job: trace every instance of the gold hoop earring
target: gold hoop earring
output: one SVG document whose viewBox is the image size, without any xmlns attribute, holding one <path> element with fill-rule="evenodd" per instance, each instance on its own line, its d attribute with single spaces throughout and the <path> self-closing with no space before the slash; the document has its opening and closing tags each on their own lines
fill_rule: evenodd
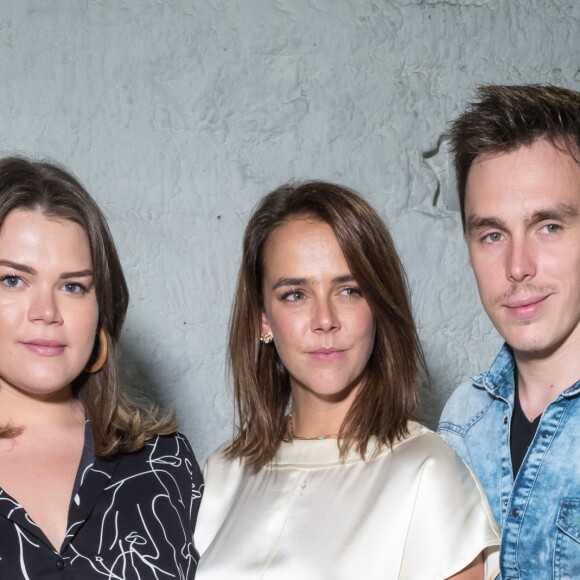
<svg viewBox="0 0 580 580">
<path fill-rule="evenodd" d="M 260 339 L 261 342 L 265 344 L 270 344 L 274 339 L 273 335 L 271 331 L 268 332 L 264 334 L 261 334 Z"/>
<path fill-rule="evenodd" d="M 103 367 L 107 358 L 108 352 L 108 346 L 107 337 L 103 329 L 101 328 L 98 335 L 99 339 L 100 347 L 99 354 L 97 360 L 89 367 L 85 369 L 85 372 L 92 374 L 100 371 Z"/>
</svg>

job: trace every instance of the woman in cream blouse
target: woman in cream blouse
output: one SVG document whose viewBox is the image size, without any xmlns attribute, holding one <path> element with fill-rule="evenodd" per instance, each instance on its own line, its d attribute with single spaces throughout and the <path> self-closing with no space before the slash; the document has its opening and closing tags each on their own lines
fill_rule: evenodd
<svg viewBox="0 0 580 580">
<path fill-rule="evenodd" d="M 346 188 L 322 182 L 285 185 L 266 196 L 256 209 L 245 232 L 243 254 L 231 322 L 229 349 L 237 413 L 237 428 L 234 438 L 211 455 L 205 467 L 205 488 L 194 541 L 201 555 L 197 580 L 265 579 L 471 579 L 494 578 L 497 572 L 498 533 L 482 491 L 465 465 L 437 435 L 413 421 L 420 389 L 419 368 L 426 367 L 413 322 L 404 273 L 388 231 L 376 212 L 359 196 Z"/>
</svg>

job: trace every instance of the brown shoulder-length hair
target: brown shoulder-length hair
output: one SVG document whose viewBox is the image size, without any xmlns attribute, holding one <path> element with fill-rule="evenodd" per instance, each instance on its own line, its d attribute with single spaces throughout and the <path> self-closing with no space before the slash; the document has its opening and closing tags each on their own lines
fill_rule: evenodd
<svg viewBox="0 0 580 580">
<path fill-rule="evenodd" d="M 289 374 L 281 362 L 274 344 L 260 343 L 264 246 L 272 231 L 294 218 L 303 217 L 322 221 L 332 227 L 347 263 L 374 315 L 376 327 L 375 342 L 358 393 L 340 429 L 339 442 L 342 458 L 353 444 L 364 458 L 371 437 L 376 437 L 380 443 L 390 445 L 407 432 L 407 421 L 414 417 L 420 390 L 419 366 L 428 374 L 413 319 L 405 273 L 387 228 L 374 209 L 356 193 L 345 187 L 321 181 L 285 184 L 264 197 L 251 216 L 243 239 L 243 253 L 230 323 L 229 348 L 229 365 L 232 372 L 237 419 L 236 434 L 226 453 L 231 458 L 241 458 L 258 469 L 272 459 L 286 435 L 286 414 L 291 394 Z"/>
<path fill-rule="evenodd" d="M 95 373 L 82 372 L 73 383 L 73 392 L 81 402 L 91 423 L 96 455 L 109 456 L 122 451 L 130 452 L 140 449 L 152 436 L 172 433 L 177 429 L 173 415 L 162 416 L 156 407 L 135 402 L 121 388 L 119 380 L 116 349 L 128 306 L 129 294 L 118 255 L 105 218 L 96 203 L 74 176 L 62 168 L 52 163 L 32 161 L 21 157 L 8 157 L 0 160 L 0 228 L 9 213 L 15 210 L 40 211 L 46 216 L 75 222 L 83 228 L 87 236 L 91 254 L 94 282 L 99 311 L 98 328 L 93 351 L 87 364 L 89 368 L 100 354 L 99 331 L 103 330 L 107 338 L 108 354 L 103 368 Z M 13 437 L 22 431 L 18 426 L 0 425 L 0 438 Z"/>
<path fill-rule="evenodd" d="M 578 163 L 580 150 L 580 93 L 572 90 L 548 85 L 490 85 L 478 87 L 476 95 L 477 99 L 469 104 L 467 110 L 451 124 L 451 140 L 463 228 L 465 232 L 465 203 L 466 185 L 469 171 L 474 160 L 478 155 L 512 151 L 522 146 L 528 146 L 540 139 L 545 139 L 559 149 L 568 152 Z"/>
</svg>

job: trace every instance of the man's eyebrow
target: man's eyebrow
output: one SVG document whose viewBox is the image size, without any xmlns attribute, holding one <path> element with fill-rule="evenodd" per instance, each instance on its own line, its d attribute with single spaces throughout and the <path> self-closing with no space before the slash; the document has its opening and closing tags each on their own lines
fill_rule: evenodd
<svg viewBox="0 0 580 580">
<path fill-rule="evenodd" d="M 92 270 L 88 269 L 85 270 L 69 272 L 67 272 L 63 273 L 60 277 L 62 279 L 69 279 L 83 277 L 91 277 L 95 274 L 93 274 Z"/>
<path fill-rule="evenodd" d="M 578 207 L 562 203 L 555 208 L 544 209 L 536 211 L 532 214 L 530 221 L 531 223 L 535 223 L 548 220 L 558 220 L 563 221 L 568 218 L 573 218 L 578 216 Z"/>
<path fill-rule="evenodd" d="M 473 216 L 468 219 L 466 225 L 466 231 L 468 235 L 476 231 L 486 228 L 492 228 L 501 229 L 505 228 L 505 222 L 499 218 L 491 217 L 485 217 Z"/>
<path fill-rule="evenodd" d="M 32 275 L 37 275 L 37 271 L 33 268 L 24 264 L 17 263 L 10 260 L 0 259 L 0 265 L 4 266 Z"/>
<path fill-rule="evenodd" d="M 525 221 L 529 224 L 534 224 L 542 221 L 553 220 L 564 221 L 571 218 L 577 217 L 579 213 L 578 207 L 560 202 L 556 207 L 540 209 L 533 212 Z M 473 216 L 468 219 L 466 223 L 466 230 L 467 234 L 486 228 L 504 229 L 506 226 L 504 221 L 496 217 L 485 217 Z"/>
</svg>

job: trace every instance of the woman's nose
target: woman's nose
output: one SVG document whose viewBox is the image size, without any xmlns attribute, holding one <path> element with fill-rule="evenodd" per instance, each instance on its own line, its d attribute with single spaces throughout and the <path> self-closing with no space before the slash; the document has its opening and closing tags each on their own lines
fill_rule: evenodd
<svg viewBox="0 0 580 580">
<path fill-rule="evenodd" d="M 313 306 L 312 321 L 312 330 L 326 332 L 339 328 L 339 324 L 335 306 L 331 302 L 330 298 L 323 298 L 315 301 Z"/>
<path fill-rule="evenodd" d="M 48 324 L 58 323 L 62 323 L 63 320 L 59 310 L 56 298 L 52 289 L 37 288 L 33 293 L 31 302 L 29 306 L 28 317 L 29 321 L 41 321 Z"/>
</svg>

